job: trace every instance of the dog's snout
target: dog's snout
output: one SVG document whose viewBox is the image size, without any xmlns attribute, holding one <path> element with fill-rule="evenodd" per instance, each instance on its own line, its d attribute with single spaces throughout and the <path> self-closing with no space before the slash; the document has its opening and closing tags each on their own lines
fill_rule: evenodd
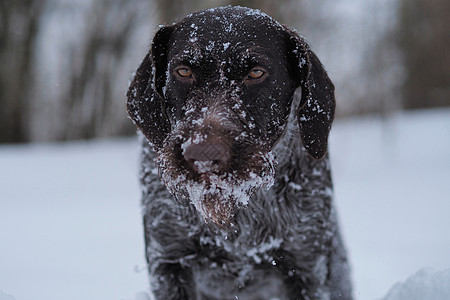
<svg viewBox="0 0 450 300">
<path fill-rule="evenodd" d="M 206 141 L 198 144 L 191 144 L 185 148 L 183 154 L 184 158 L 193 169 L 200 172 L 217 171 L 223 170 L 227 164 L 229 160 L 230 156 L 230 150 L 229 146 L 222 142 L 210 142 Z"/>
</svg>

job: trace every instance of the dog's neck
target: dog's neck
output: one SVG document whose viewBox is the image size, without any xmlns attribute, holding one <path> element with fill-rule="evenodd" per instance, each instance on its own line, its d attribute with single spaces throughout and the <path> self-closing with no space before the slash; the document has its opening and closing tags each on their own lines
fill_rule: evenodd
<svg viewBox="0 0 450 300">
<path fill-rule="evenodd" d="M 300 93 L 298 90 L 294 95 L 290 113 L 283 136 L 279 140 L 272 150 L 277 162 L 275 177 L 275 184 L 274 189 L 283 188 L 292 189 L 294 193 L 287 193 L 296 197 L 302 194 L 314 193 L 319 189 L 323 189 L 320 193 L 327 193 L 331 198 L 332 189 L 331 172 L 330 163 L 328 158 L 328 154 L 319 160 L 315 159 L 309 155 L 303 146 L 300 134 L 300 130 L 297 117 L 297 112 L 300 101 Z M 269 195 L 267 198 L 270 199 Z"/>
</svg>

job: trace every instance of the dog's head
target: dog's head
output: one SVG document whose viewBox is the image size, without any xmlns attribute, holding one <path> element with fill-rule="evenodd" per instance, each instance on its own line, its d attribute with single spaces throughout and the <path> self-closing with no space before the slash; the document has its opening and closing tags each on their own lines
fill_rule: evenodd
<svg viewBox="0 0 450 300">
<path fill-rule="evenodd" d="M 327 140 L 335 110 L 334 87 L 317 57 L 299 35 L 258 11 L 240 7 L 226 7 L 198 12 L 173 25 L 160 28 L 153 40 L 151 49 L 139 67 L 128 91 L 128 111 L 133 121 L 147 138 L 159 156 L 159 162 L 166 185 L 174 195 L 187 195 L 205 217 L 219 223 L 228 220 L 237 201 L 245 203 L 251 193 L 273 176 L 273 160 L 270 156 L 271 149 L 283 134 L 290 111 L 294 91 L 301 87 L 302 94 L 297 113 L 303 145 L 309 154 L 316 159 L 323 157 L 327 150 Z"/>
</svg>

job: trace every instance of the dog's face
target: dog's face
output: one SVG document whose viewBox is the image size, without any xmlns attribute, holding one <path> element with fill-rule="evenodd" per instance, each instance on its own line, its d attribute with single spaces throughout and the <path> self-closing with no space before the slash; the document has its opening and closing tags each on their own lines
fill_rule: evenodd
<svg viewBox="0 0 450 300">
<path fill-rule="evenodd" d="M 167 111 L 171 125 L 184 120 L 187 112 L 197 114 L 201 108 L 208 108 L 207 113 L 213 113 L 213 109 L 221 110 L 225 106 L 229 113 L 224 119 L 231 119 L 239 131 L 243 130 L 253 138 L 263 141 L 262 145 L 272 146 L 281 133 L 288 114 L 293 91 L 296 84 L 289 71 L 290 66 L 287 57 L 287 35 L 281 26 L 277 26 L 269 20 L 264 20 L 263 27 L 258 17 L 239 14 L 233 15 L 226 11 L 213 12 L 209 11 L 199 15 L 190 16 L 174 27 L 169 42 L 166 85 L 163 93 L 167 103 Z"/>
<path fill-rule="evenodd" d="M 193 14 L 175 25 L 161 28 L 154 37 L 151 51 L 146 57 L 139 68 L 128 92 L 128 110 L 134 122 L 142 131 L 157 152 L 162 177 L 168 189 L 178 198 L 186 197 L 192 202 L 204 218 L 219 224 L 228 223 L 237 205 L 246 203 L 253 192 L 264 185 L 269 185 L 274 177 L 274 159 L 270 151 L 283 134 L 290 110 L 295 88 L 302 87 L 302 100 L 297 112 L 304 146 L 313 157 L 320 158 L 325 154 L 327 137 L 334 114 L 334 99 L 333 86 L 315 55 L 309 49 L 302 39 L 264 14 L 245 8 L 226 7 Z"/>
</svg>

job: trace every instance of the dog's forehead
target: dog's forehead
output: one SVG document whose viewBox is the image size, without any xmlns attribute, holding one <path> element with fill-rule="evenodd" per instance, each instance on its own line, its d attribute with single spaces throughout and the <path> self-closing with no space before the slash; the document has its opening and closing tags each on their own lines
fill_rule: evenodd
<svg viewBox="0 0 450 300">
<path fill-rule="evenodd" d="M 223 54 L 229 49 L 236 48 L 245 49 L 262 46 L 270 51 L 275 51 L 280 48 L 280 44 L 283 40 L 283 34 L 284 30 L 283 26 L 268 16 L 256 10 L 238 7 L 223 7 L 204 11 L 188 16 L 180 22 L 174 25 L 175 27 L 171 42 L 171 47 L 174 52 L 179 53 L 189 49 L 198 49 L 197 53 L 192 53 L 199 55 L 199 52 L 218 55 Z"/>
</svg>

